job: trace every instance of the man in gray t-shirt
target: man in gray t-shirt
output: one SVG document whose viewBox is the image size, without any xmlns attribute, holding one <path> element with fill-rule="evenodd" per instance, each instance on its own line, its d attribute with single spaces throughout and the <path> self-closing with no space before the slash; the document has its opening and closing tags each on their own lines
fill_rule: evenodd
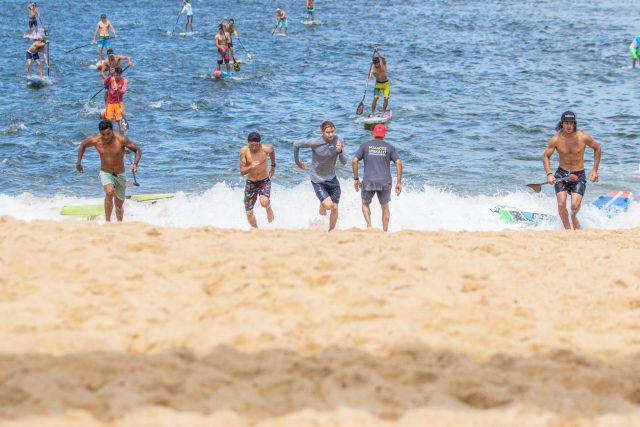
<svg viewBox="0 0 640 427">
<path fill-rule="evenodd" d="M 333 230 L 337 222 L 338 214 L 338 208 L 341 192 L 340 185 L 335 172 L 335 167 L 337 159 L 344 165 L 347 161 L 343 151 L 344 146 L 342 140 L 335 134 L 336 128 L 332 122 L 327 120 L 323 122 L 320 127 L 323 133 L 321 137 L 300 141 L 294 143 L 294 159 L 297 166 L 302 169 L 306 169 L 305 165 L 299 161 L 299 148 L 312 148 L 312 160 L 311 181 L 315 192 L 320 202 L 319 212 L 322 216 L 326 215 L 327 210 L 331 211 L 329 221 L 329 231 Z"/>
<path fill-rule="evenodd" d="M 377 195 L 382 211 L 382 218 L 383 230 L 387 232 L 390 216 L 389 204 L 391 197 L 392 179 L 389 163 L 394 162 L 396 166 L 397 179 L 395 190 L 397 195 L 401 193 L 402 171 L 402 163 L 394 146 L 383 140 L 386 133 L 386 127 L 382 124 L 377 124 L 373 130 L 374 139 L 360 145 L 354 156 L 352 163 L 355 189 L 357 193 L 361 186 L 362 208 L 363 214 L 368 228 L 371 228 L 371 217 L 370 204 L 374 195 Z M 361 185 L 358 176 L 358 163 L 364 158 L 365 171 Z"/>
</svg>

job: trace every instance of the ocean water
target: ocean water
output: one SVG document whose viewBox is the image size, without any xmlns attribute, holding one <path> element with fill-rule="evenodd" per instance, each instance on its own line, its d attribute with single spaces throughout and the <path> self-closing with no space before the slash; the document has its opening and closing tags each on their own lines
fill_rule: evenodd
<svg viewBox="0 0 640 427">
<path fill-rule="evenodd" d="M 95 68 L 97 46 L 88 46 L 67 54 L 63 52 L 90 42 L 99 14 L 106 13 L 120 35 L 111 41 L 116 53 L 132 56 L 135 65 L 125 72 L 130 84 L 125 100 L 130 138 L 142 148 L 143 156 L 137 178 L 141 185 L 129 193 L 178 192 L 178 197 L 153 204 L 126 203 L 126 219 L 180 227 L 208 225 L 246 229 L 242 178 L 238 171 L 238 154 L 250 131 L 257 131 L 275 147 L 278 166 L 271 198 L 277 220 L 267 226 L 263 210 L 257 209 L 259 225 L 271 228 L 326 228 L 326 220 L 317 215 L 318 205 L 306 172 L 293 165 L 292 144 L 297 140 L 318 135 L 321 121 L 333 120 L 349 154 L 371 136 L 354 114 L 364 91 L 373 42 L 388 58 L 394 115 L 386 139 L 397 147 L 405 166 L 404 193 L 392 199 L 391 230 L 495 230 L 520 227 L 502 222 L 489 208 L 501 204 L 544 213 L 555 213 L 555 198 L 549 185 L 539 194 L 530 193 L 525 183 L 546 181 L 540 158 L 563 110 L 574 110 L 580 127 L 603 145 L 599 184 L 589 184 L 581 217 L 584 226 L 599 228 L 624 228 L 640 226 L 640 208 L 633 204 L 628 212 L 611 219 L 587 204 L 613 189 L 640 191 L 637 87 L 640 82 L 640 69 L 631 69 L 628 46 L 638 29 L 635 2 L 622 0 L 567 3 L 556 0 L 532 2 L 498 1 L 316 1 L 316 17 L 322 25 L 302 25 L 306 15 L 304 1 L 242 1 L 193 0 L 195 36 L 179 37 L 175 25 L 181 1 L 89 2 L 46 0 L 38 2 L 50 35 L 51 85 L 36 88 L 26 82 L 27 3 L 0 0 L 0 89 L 4 95 L 0 108 L 0 214 L 25 219 L 69 219 L 58 215 L 61 205 L 101 198 L 98 154 L 88 150 L 84 159 L 85 174 L 74 172 L 79 141 L 97 131 L 103 96 L 88 100 L 102 85 Z M 213 37 L 222 16 L 235 17 L 241 40 L 253 59 L 234 41 L 237 57 L 244 61 L 240 74 L 218 82 L 210 78 L 216 64 Z M 339 228 L 364 226 L 349 164 L 336 170 L 343 187 Z M 272 37 L 275 7 L 285 7 L 289 18 L 289 36 Z M 374 225 L 379 224 L 379 207 L 373 202 Z M 588 150 L 585 164 L 590 171 L 593 155 Z M 365 103 L 367 112 L 373 92 L 370 86 Z M 535 229 L 558 229 L 556 222 Z M 311 155 L 303 151 L 302 159 L 308 163 Z"/>
</svg>

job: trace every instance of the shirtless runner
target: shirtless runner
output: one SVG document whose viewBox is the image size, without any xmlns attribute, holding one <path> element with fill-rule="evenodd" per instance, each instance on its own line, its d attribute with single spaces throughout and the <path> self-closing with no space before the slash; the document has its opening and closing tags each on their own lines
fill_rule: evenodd
<svg viewBox="0 0 640 427">
<path fill-rule="evenodd" d="M 135 152 L 135 158 L 130 170 L 135 175 L 142 153 L 139 147 L 123 134 L 114 134 L 111 120 L 102 120 L 99 124 L 100 134 L 87 137 L 80 145 L 78 152 L 76 168 L 79 173 L 84 171 L 81 161 L 85 151 L 88 147 L 95 147 L 101 157 L 100 178 L 105 194 L 104 205 L 106 222 L 110 222 L 112 211 L 115 203 L 116 217 L 119 223 L 123 220 L 126 185 L 126 179 L 124 162 L 125 148 Z"/>
<path fill-rule="evenodd" d="M 103 48 L 108 48 L 110 44 L 109 39 L 110 36 L 109 29 L 113 30 L 114 37 L 118 37 L 115 29 L 105 14 L 102 14 L 96 26 L 92 40 L 92 44 L 96 44 L 96 37 L 99 33 L 100 38 L 101 39 L 97 42 L 99 46 L 99 58 L 100 64 L 103 60 Z"/>
<path fill-rule="evenodd" d="M 275 159 L 275 152 L 273 148 L 270 144 L 261 144 L 261 137 L 259 133 L 255 132 L 251 132 L 248 136 L 248 143 L 240 151 L 240 174 L 247 177 L 244 195 L 244 202 L 247 218 L 249 223 L 252 227 L 257 228 L 257 223 L 254 214 L 254 206 L 259 195 L 261 206 L 266 209 L 268 222 L 272 222 L 274 218 L 274 214 L 270 202 L 271 183 L 270 178 L 274 175 L 276 166 Z M 267 172 L 267 155 L 269 156 L 271 164 L 269 172 Z"/>
<path fill-rule="evenodd" d="M 586 187 L 586 177 L 584 163 L 584 158 L 586 147 L 590 147 L 594 152 L 594 162 L 590 177 L 591 182 L 598 182 L 598 169 L 601 157 L 601 146 L 589 134 L 577 130 L 577 123 L 575 114 L 569 110 L 562 114 L 560 122 L 556 126 L 557 133 L 551 138 L 542 158 L 544 168 L 547 174 L 547 182 L 554 185 L 558 206 L 558 212 L 565 229 L 580 229 L 581 227 L 577 217 Z M 550 160 L 554 151 L 558 151 L 560 164 L 554 175 L 551 171 Z M 571 195 L 571 221 L 569 221 L 568 212 L 566 206 L 567 194 Z"/>
</svg>

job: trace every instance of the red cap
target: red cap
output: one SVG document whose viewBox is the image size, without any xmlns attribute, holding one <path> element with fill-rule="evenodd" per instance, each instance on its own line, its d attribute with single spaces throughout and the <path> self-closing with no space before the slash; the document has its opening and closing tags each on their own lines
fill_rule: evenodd
<svg viewBox="0 0 640 427">
<path fill-rule="evenodd" d="M 384 137 L 386 133 L 386 128 L 384 124 L 378 123 L 380 124 L 376 124 L 373 129 L 373 136 L 376 137 Z"/>
</svg>

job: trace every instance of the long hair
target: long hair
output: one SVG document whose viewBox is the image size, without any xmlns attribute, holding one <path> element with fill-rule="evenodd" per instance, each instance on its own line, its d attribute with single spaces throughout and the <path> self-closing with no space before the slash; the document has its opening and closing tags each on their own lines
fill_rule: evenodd
<svg viewBox="0 0 640 427">
<path fill-rule="evenodd" d="M 555 131 L 558 132 L 562 130 L 563 130 L 562 121 L 560 121 L 556 124 Z M 577 121 L 574 121 L 574 132 L 576 132 L 578 130 Z"/>
</svg>

